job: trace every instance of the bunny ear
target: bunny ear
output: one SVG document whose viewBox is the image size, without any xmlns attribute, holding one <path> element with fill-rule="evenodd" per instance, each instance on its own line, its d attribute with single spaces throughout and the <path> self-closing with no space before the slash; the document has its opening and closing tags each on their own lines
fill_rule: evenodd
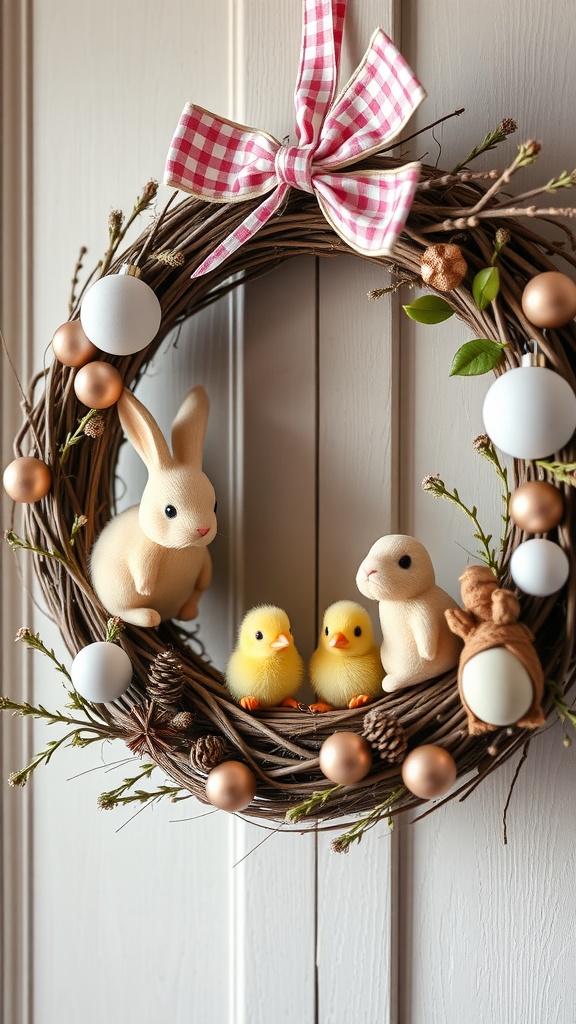
<svg viewBox="0 0 576 1024">
<path fill-rule="evenodd" d="M 172 426 L 172 447 L 174 458 L 177 462 L 200 469 L 202 465 L 203 448 L 209 412 L 209 400 L 205 390 L 200 384 L 190 390 L 181 405 Z"/>
<path fill-rule="evenodd" d="M 126 435 L 148 469 L 153 468 L 159 468 L 169 465 L 172 461 L 167 443 L 155 420 L 150 413 L 142 404 L 128 389 L 124 388 L 117 406 L 120 422 Z"/>
</svg>

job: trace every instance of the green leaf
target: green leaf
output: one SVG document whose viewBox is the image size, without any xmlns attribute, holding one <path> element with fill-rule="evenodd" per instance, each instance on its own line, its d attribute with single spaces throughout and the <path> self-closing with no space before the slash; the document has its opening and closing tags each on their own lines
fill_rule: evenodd
<svg viewBox="0 0 576 1024">
<path fill-rule="evenodd" d="M 487 267 L 477 273 L 474 278 L 472 287 L 474 299 L 479 310 L 485 310 L 496 297 L 500 289 L 499 271 L 497 267 Z"/>
<path fill-rule="evenodd" d="M 455 313 L 447 301 L 438 296 L 428 294 L 417 299 L 408 305 L 403 306 L 404 310 L 410 318 L 419 323 L 427 324 L 431 325 L 440 323 L 450 318 Z"/>
<path fill-rule="evenodd" d="M 505 346 L 487 339 L 473 339 L 462 346 L 454 356 L 450 370 L 450 376 L 471 376 L 484 374 L 500 365 L 504 358 L 504 350 Z"/>
</svg>

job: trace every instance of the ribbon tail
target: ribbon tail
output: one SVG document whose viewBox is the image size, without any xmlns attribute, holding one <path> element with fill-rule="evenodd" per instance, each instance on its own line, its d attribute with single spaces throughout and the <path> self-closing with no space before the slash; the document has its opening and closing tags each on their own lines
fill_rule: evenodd
<svg viewBox="0 0 576 1024">
<path fill-rule="evenodd" d="M 420 175 L 420 163 L 411 163 L 390 171 L 377 170 L 342 174 L 323 174 L 315 176 L 313 182 L 318 203 L 324 215 L 335 231 L 354 251 L 363 256 L 378 256 L 389 255 L 393 250 L 396 240 L 403 230 L 409 213 Z"/>
<path fill-rule="evenodd" d="M 215 269 L 219 266 L 258 232 L 281 206 L 289 190 L 289 185 L 280 185 L 273 194 L 248 215 L 242 223 L 221 243 L 209 255 L 194 272 L 191 276 L 192 279 L 198 278 Z"/>
</svg>

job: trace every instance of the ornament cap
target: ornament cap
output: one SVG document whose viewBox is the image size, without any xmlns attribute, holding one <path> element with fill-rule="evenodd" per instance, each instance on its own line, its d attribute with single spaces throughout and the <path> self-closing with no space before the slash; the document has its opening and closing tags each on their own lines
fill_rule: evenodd
<svg viewBox="0 0 576 1024">
<path fill-rule="evenodd" d="M 123 275 L 131 276 L 139 279 L 142 275 L 142 269 L 134 264 L 128 263 L 124 263 L 121 267 L 119 273 Z"/>
<path fill-rule="evenodd" d="M 522 355 L 521 362 L 521 366 L 531 366 L 546 367 L 546 360 L 544 354 L 537 351 L 529 352 Z"/>
</svg>

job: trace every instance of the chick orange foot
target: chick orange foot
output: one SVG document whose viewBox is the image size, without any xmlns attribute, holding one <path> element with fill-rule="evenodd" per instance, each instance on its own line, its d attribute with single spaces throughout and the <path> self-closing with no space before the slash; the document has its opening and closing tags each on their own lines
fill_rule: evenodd
<svg viewBox="0 0 576 1024">
<path fill-rule="evenodd" d="M 258 698 L 247 696 L 241 698 L 239 702 L 241 707 L 245 710 L 251 712 L 261 709 L 261 704 Z"/>
<path fill-rule="evenodd" d="M 289 708 L 298 709 L 298 702 L 292 697 L 287 697 L 282 701 L 280 706 Z"/>
<path fill-rule="evenodd" d="M 333 710 L 333 706 L 323 701 L 315 703 L 309 705 L 309 709 L 314 713 L 323 713 L 328 712 Z"/>
<path fill-rule="evenodd" d="M 350 699 L 348 706 L 349 709 L 353 709 L 364 706 L 372 700 L 371 696 L 364 694 L 360 694 Z"/>
</svg>

